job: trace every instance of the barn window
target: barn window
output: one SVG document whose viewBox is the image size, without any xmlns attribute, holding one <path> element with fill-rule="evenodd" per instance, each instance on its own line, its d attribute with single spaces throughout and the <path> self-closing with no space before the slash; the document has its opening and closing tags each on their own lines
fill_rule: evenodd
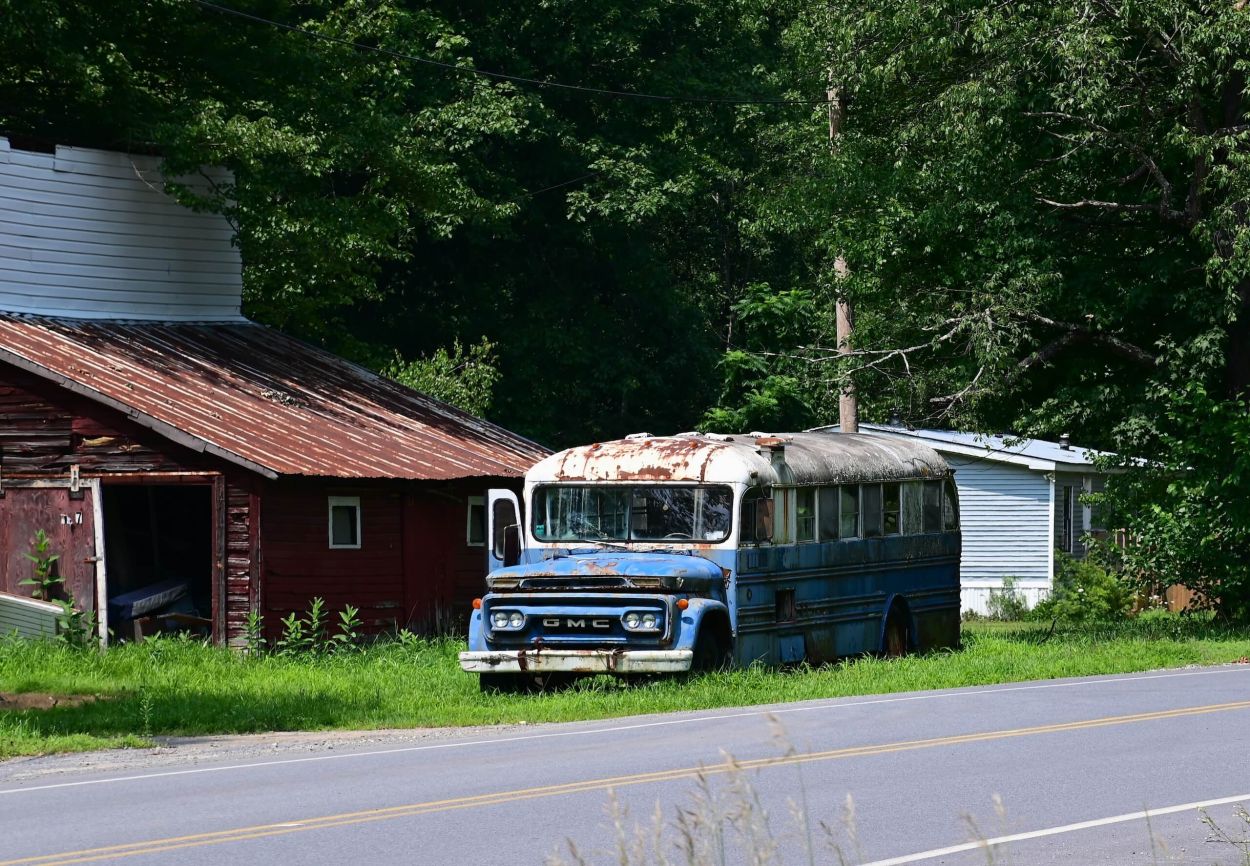
<svg viewBox="0 0 1250 866">
<path fill-rule="evenodd" d="M 479 496 L 470 496 L 468 500 L 467 513 L 466 540 L 467 546 L 478 547 L 485 546 L 486 528 L 486 516 L 484 498 Z"/>
<path fill-rule="evenodd" d="M 339 496 L 329 496 L 328 503 L 329 544 L 330 549 L 359 549 L 361 545 L 361 510 L 359 497 Z"/>
</svg>

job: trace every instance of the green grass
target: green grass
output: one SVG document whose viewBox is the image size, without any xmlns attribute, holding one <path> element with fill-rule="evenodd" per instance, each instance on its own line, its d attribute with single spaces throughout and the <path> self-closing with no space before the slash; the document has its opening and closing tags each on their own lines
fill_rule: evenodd
<svg viewBox="0 0 1250 866">
<path fill-rule="evenodd" d="M 595 719 L 623 715 L 964 686 L 1230 662 L 1250 655 L 1250 629 L 1230 629 L 1193 617 L 1148 617 L 1111 626 L 1061 629 L 1050 635 L 1046 624 L 966 623 L 963 651 L 897 659 L 860 658 L 829 667 L 776 670 L 759 668 L 628 686 L 603 677 L 583 681 L 570 690 L 538 695 L 482 695 L 474 677 L 459 671 L 456 656 L 463 643 L 449 639 L 392 641 L 349 655 L 319 658 L 248 657 L 187 641 L 165 640 L 116 647 L 105 653 L 45 643 L 0 639 L 0 691 L 100 695 L 101 701 L 46 710 L 0 711 L 0 757 L 140 745 L 153 736 L 394 727 L 428 727 Z"/>
</svg>

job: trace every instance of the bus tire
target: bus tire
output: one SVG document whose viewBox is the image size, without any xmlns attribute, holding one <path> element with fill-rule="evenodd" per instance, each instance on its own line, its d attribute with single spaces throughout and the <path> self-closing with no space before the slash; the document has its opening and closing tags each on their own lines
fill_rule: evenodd
<svg viewBox="0 0 1250 866">
<path fill-rule="evenodd" d="M 882 646 L 882 652 L 885 657 L 896 658 L 907 655 L 911 645 L 910 622 L 906 613 L 900 606 L 894 606 L 888 615 L 884 631 Z"/>
<path fill-rule="evenodd" d="M 701 625 L 695 642 L 691 667 L 691 673 L 701 673 L 724 670 L 728 667 L 730 658 L 730 646 L 724 631 L 716 621 L 705 621 Z"/>
</svg>

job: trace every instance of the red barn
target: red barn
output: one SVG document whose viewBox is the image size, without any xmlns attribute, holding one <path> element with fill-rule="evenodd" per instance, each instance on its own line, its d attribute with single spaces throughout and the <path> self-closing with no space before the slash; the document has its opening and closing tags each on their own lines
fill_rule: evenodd
<svg viewBox="0 0 1250 866">
<path fill-rule="evenodd" d="M 229 227 L 218 217 L 185 209 L 164 194 L 155 159 L 63 147 L 50 154 L 14 150 L 0 137 L 0 195 L 15 201 L 0 214 L 0 591 L 30 593 L 32 539 L 38 529 L 48 533 L 66 591 L 124 637 L 132 620 L 156 610 L 201 627 L 221 642 L 240 642 L 249 613 L 261 612 L 272 635 L 281 617 L 321 595 L 332 608 L 355 604 L 368 629 L 437 627 L 455 620 L 481 590 L 485 569 L 482 498 L 488 486 L 513 486 L 545 449 L 500 428 L 240 316 L 241 267 Z"/>
</svg>

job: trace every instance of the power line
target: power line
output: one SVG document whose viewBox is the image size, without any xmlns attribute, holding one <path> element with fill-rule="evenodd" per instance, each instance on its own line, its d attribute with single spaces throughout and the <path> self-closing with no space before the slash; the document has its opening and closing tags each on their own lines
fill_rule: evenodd
<svg viewBox="0 0 1250 866">
<path fill-rule="evenodd" d="M 795 105 L 808 106 L 825 104 L 827 99 L 796 100 L 773 98 L 767 99 L 686 95 L 671 95 L 590 87 L 497 72 L 435 60 L 326 34 L 277 21 L 205 0 L 190 0 L 205 9 L 317 39 L 330 43 L 385 55 L 391 57 L 462 74 L 467 74 L 522 85 L 622 99 L 636 99 L 656 102 L 725 105 Z"/>
</svg>

